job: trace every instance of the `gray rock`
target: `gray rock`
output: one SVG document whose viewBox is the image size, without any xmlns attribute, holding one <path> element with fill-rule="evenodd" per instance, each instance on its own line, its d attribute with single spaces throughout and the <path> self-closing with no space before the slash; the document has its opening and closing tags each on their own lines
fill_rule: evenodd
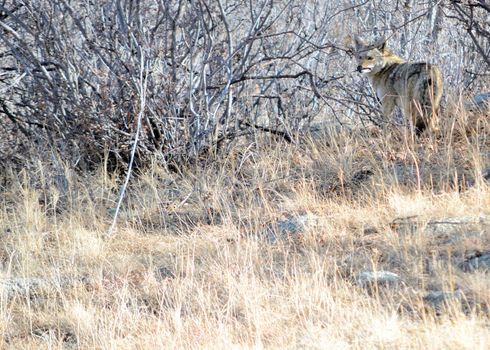
<svg viewBox="0 0 490 350">
<path fill-rule="evenodd" d="M 442 234 L 449 235 L 460 234 L 464 232 L 472 231 L 476 231 L 484 226 L 490 226 L 490 217 L 487 215 L 481 214 L 479 215 L 474 215 L 458 217 L 447 218 L 434 220 L 429 221 L 426 226 L 424 233 L 429 234 L 438 235 Z"/>
<path fill-rule="evenodd" d="M 36 295 L 50 291 L 57 290 L 61 288 L 68 288 L 74 285 L 75 281 L 73 278 L 67 277 L 62 277 L 57 279 L 30 277 L 23 278 L 21 277 L 13 277 L 9 278 L 0 278 L 0 295 L 4 295 L 8 300 L 16 295 Z"/>
<path fill-rule="evenodd" d="M 430 291 L 424 296 L 423 300 L 425 304 L 434 308 L 439 308 L 449 302 L 454 301 L 460 301 L 462 297 L 462 291 L 458 290 L 454 292 L 434 291 Z"/>
<path fill-rule="evenodd" d="M 467 109 L 474 112 L 479 111 L 483 111 L 490 107 L 490 92 L 485 92 L 487 93 L 481 93 L 477 95 L 476 95 L 470 100 L 465 102 L 464 104 L 466 109 Z"/>
<path fill-rule="evenodd" d="M 486 303 L 480 305 L 474 300 L 466 298 L 468 297 L 459 289 L 453 292 L 451 291 L 430 291 L 424 296 L 423 301 L 425 306 L 434 310 L 436 315 L 440 316 L 446 312 L 448 307 L 454 307 L 462 311 L 467 315 L 473 314 L 475 309 L 476 308 L 480 310 L 487 310 Z"/>
<path fill-rule="evenodd" d="M 40 278 L 5 278 L 7 279 L 2 279 L 0 280 L 0 284 L 1 286 L 10 288 L 15 289 L 23 289 L 36 288 L 40 286 L 44 286 L 46 282 L 45 281 L 44 279 Z"/>
<path fill-rule="evenodd" d="M 482 93 L 475 96 L 474 98 L 475 102 L 479 104 L 483 103 L 487 103 L 490 104 L 490 92 L 485 92 L 487 93 Z"/>
<path fill-rule="evenodd" d="M 29 294 L 35 294 L 40 292 L 44 290 L 52 289 L 54 284 L 50 283 L 46 280 L 41 278 L 5 278 L 0 280 L 0 293 L 4 295 L 9 299 L 18 294 L 24 295 Z"/>
<path fill-rule="evenodd" d="M 271 243 L 276 243 L 278 240 L 292 238 L 300 234 L 304 233 L 318 224 L 318 216 L 310 213 L 306 213 L 301 215 L 293 216 L 289 218 L 283 219 L 276 222 L 268 225 L 264 231 L 260 235 L 266 240 Z"/>
<path fill-rule="evenodd" d="M 375 285 L 382 286 L 392 286 L 396 285 L 401 282 L 401 278 L 396 274 L 392 272 L 386 271 L 365 271 L 360 273 L 357 280 L 358 285 L 362 287 L 370 287 Z"/>
<path fill-rule="evenodd" d="M 486 271 L 490 270 L 490 251 L 488 251 L 484 253 L 479 253 L 472 256 L 468 258 L 462 263 L 459 266 L 463 271 L 468 272 L 472 272 L 478 270 L 482 271 Z"/>
<path fill-rule="evenodd" d="M 478 215 L 472 215 L 457 217 L 453 217 L 437 219 L 433 219 L 428 222 L 417 216 L 413 216 L 404 218 L 397 218 L 390 223 L 391 228 L 399 234 L 414 234 L 421 231 L 425 234 L 438 236 L 443 235 L 450 237 L 460 238 L 464 235 L 469 235 L 474 236 L 483 231 L 490 226 L 490 216 L 485 214 Z"/>
</svg>

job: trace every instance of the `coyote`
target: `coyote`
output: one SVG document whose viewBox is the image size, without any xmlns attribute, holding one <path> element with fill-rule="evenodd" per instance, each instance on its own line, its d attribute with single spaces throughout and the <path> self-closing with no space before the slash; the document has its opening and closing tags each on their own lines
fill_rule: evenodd
<svg viewBox="0 0 490 350">
<path fill-rule="evenodd" d="M 443 86 L 442 74 L 437 66 L 427 63 L 409 63 L 392 53 L 386 46 L 386 40 L 382 39 L 371 45 L 356 36 L 355 41 L 355 51 L 358 64 L 357 71 L 367 75 L 382 106 L 382 111 L 385 117 L 389 117 L 392 113 L 395 106 L 400 108 L 405 118 L 409 120 L 415 128 L 415 133 L 419 134 L 427 127 L 433 130 L 437 129 L 437 114 L 442 94 Z"/>
</svg>

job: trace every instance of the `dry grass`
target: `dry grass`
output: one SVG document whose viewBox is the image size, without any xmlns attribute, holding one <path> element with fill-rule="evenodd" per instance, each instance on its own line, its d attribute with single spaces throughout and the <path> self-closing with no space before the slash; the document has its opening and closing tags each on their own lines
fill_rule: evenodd
<svg viewBox="0 0 490 350">
<path fill-rule="evenodd" d="M 489 125 L 486 116 L 468 116 L 454 106 L 439 135 L 425 135 L 419 143 L 399 130 L 384 130 L 373 136 L 360 132 L 326 132 L 299 145 L 271 141 L 267 134 L 251 146 L 236 146 L 214 160 L 172 173 L 155 164 L 132 183 L 115 235 L 106 237 L 118 189 L 118 178 L 103 171 L 83 178 L 68 172 L 69 187 L 65 195 L 47 184 L 42 188 L 30 187 L 27 176 L 12 176 L 4 188 L 0 210 L 0 256 L 2 263 L 0 313 L 0 340 L 5 348 L 159 349 L 166 348 L 320 348 L 324 349 L 379 348 L 481 349 L 490 347 L 489 315 L 490 283 L 484 271 L 464 272 L 457 266 L 471 253 L 490 249 L 490 228 L 479 222 L 429 231 L 432 220 L 490 214 L 490 190 L 480 176 L 481 169 L 490 165 Z M 258 236 L 270 222 L 307 212 L 317 218 L 315 225 L 289 239 L 271 243 Z M 385 270 L 398 274 L 403 281 L 391 287 L 362 288 L 356 281 L 360 271 Z M 464 295 L 434 309 L 422 300 L 428 291 L 459 291 Z M 10 292 L 13 282 L 21 286 Z"/>
</svg>

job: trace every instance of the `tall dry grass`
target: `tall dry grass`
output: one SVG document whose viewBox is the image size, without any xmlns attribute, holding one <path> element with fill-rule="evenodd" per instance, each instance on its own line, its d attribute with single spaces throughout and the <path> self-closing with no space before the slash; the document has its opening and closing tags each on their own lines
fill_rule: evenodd
<svg viewBox="0 0 490 350">
<path fill-rule="evenodd" d="M 0 339 L 3 348 L 155 349 L 168 348 L 299 348 L 344 349 L 358 348 L 485 349 L 490 343 L 488 308 L 490 284 L 486 272 L 463 272 L 458 266 L 470 253 L 490 249 L 490 228 L 479 222 L 469 228 L 430 233 L 427 227 L 432 220 L 490 215 L 490 191 L 480 172 L 490 164 L 490 153 L 488 116 L 467 114 L 457 102 L 447 111 L 439 135 L 428 134 L 417 140 L 401 127 L 383 130 L 324 130 L 306 137 L 300 144 L 290 144 L 259 134 L 255 143 L 238 145 L 196 165 L 170 171 L 155 163 L 132 180 L 113 236 L 106 236 L 122 179 L 103 170 L 83 177 L 66 170 L 67 190 L 59 191 L 47 177 L 41 187 L 32 187 L 27 174 L 13 174 L 3 182 L 0 210 L 1 260 Z M 270 222 L 304 213 L 316 216 L 316 224 L 301 233 L 272 244 L 259 235 Z M 360 272 L 384 269 L 400 275 L 403 281 L 391 287 L 363 288 L 357 281 Z M 422 299 L 431 291 L 459 292 L 464 297 L 451 299 L 440 307 L 433 308 Z M 43 178 L 43 166 L 39 165 L 39 177 Z"/>
</svg>

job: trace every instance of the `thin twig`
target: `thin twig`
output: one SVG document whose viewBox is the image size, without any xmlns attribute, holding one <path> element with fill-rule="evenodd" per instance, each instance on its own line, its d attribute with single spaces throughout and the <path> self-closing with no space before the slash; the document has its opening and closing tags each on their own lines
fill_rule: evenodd
<svg viewBox="0 0 490 350">
<path fill-rule="evenodd" d="M 121 189 L 113 220 L 108 232 L 108 237 L 112 236 L 115 227 L 117 222 L 117 219 L 124 196 L 130 179 L 139 137 L 142 121 L 144 114 L 146 99 L 147 75 L 146 76 L 144 52 L 145 51 L 141 50 L 140 75 L 140 110 L 138 114 L 137 128 L 136 129 L 134 140 L 127 172 L 125 181 Z"/>
</svg>

